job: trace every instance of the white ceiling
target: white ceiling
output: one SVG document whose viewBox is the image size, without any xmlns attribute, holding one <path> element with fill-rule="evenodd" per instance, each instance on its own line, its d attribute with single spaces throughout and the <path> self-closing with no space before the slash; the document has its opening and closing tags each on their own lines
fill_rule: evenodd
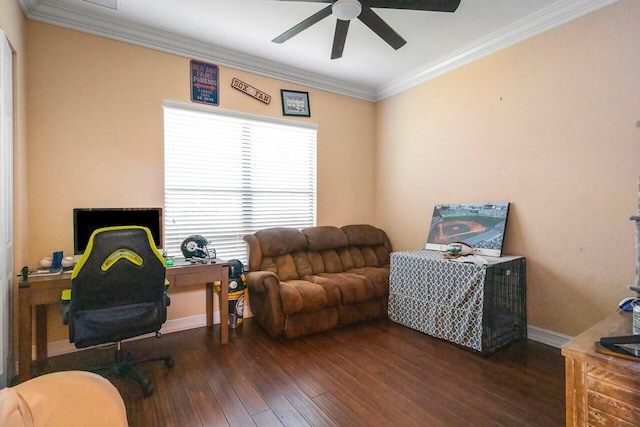
<svg viewBox="0 0 640 427">
<path fill-rule="evenodd" d="M 282 44 L 272 43 L 271 39 L 328 5 L 309 1 L 240 0 L 89 0 L 93 2 L 117 4 L 117 11 L 82 0 L 17 0 L 28 18 L 217 64 L 372 101 L 382 99 L 491 53 L 613 3 L 618 0 L 463 0 L 455 13 L 383 9 L 373 9 L 408 42 L 405 46 L 395 51 L 357 19 L 350 24 L 343 57 L 332 61 L 330 56 L 336 17 L 330 16 Z"/>
</svg>

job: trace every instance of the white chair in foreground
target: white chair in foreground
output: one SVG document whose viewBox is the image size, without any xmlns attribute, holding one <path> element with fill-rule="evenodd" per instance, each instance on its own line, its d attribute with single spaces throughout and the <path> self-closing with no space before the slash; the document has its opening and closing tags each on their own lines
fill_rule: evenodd
<svg viewBox="0 0 640 427">
<path fill-rule="evenodd" d="M 64 371 L 39 376 L 18 385 L 0 390 L 0 425 L 5 427 L 72 426 L 113 427 L 128 426 L 125 406 L 122 398 L 118 391 L 108 380 L 94 373 L 78 371 Z"/>
</svg>

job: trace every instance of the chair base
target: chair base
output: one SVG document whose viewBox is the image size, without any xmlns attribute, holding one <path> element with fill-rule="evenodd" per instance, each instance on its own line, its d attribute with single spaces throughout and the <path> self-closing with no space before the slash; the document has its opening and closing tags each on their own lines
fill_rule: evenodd
<svg viewBox="0 0 640 427">
<path fill-rule="evenodd" d="M 104 376 L 114 375 L 120 377 L 128 377 L 140 384 L 144 396 L 148 397 L 152 395 L 154 390 L 152 382 L 146 377 L 136 370 L 135 366 L 142 363 L 158 361 L 163 361 L 168 368 L 174 367 L 174 359 L 168 355 L 139 359 L 134 359 L 129 352 L 126 352 L 121 349 L 121 343 L 118 341 L 114 359 L 114 364 L 108 366 L 100 367 L 91 370 L 94 372 Z"/>
</svg>

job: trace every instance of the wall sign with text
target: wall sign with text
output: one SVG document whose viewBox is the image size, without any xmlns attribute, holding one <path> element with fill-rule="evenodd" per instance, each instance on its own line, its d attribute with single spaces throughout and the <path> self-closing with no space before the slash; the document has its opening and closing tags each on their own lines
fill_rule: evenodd
<svg viewBox="0 0 640 427">
<path fill-rule="evenodd" d="M 264 103 L 268 105 L 271 99 L 271 96 L 252 86 L 234 77 L 232 80 L 231 86 L 236 89 Z"/>
<path fill-rule="evenodd" d="M 217 65 L 210 64 L 198 61 L 192 60 L 190 61 L 191 77 L 191 98 L 192 102 L 197 102 L 212 105 L 219 105 L 219 69 Z"/>
</svg>

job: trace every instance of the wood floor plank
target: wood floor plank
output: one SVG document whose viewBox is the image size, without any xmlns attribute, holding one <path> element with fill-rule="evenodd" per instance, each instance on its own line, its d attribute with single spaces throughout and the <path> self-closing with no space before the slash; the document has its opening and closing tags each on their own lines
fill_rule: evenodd
<svg viewBox="0 0 640 427">
<path fill-rule="evenodd" d="M 393 420 L 386 417 L 379 411 L 377 407 L 364 396 L 360 396 L 350 388 L 350 383 L 343 378 L 332 375 L 326 371 L 325 367 L 317 361 L 305 361 L 300 363 L 304 363 L 307 372 L 312 378 L 323 386 L 333 396 L 337 399 L 350 411 L 366 425 L 387 426 L 392 426 L 397 425 Z"/>
<path fill-rule="evenodd" d="M 370 357 L 362 350 L 366 340 L 356 340 L 352 336 L 345 339 L 335 337 L 331 339 L 340 343 L 326 356 L 337 366 L 341 366 L 357 379 L 364 391 L 359 394 L 365 396 L 377 406 L 382 408 L 386 417 L 392 420 L 400 421 L 409 425 L 452 425 L 465 423 L 464 419 L 447 410 L 447 408 L 440 405 L 430 405 L 428 398 L 421 402 L 414 401 L 406 390 L 413 390 L 415 378 L 412 372 L 408 372 L 403 381 L 393 383 L 394 378 L 388 375 L 388 370 L 384 373 L 382 378 L 377 375 L 386 367 L 381 361 L 386 356 L 381 349 L 381 360 L 376 363 L 376 357 Z M 361 369 L 362 365 L 378 366 L 369 373 Z M 421 396 L 429 396 L 436 392 L 431 386 L 431 393 L 417 392 Z M 330 345 L 329 342 L 316 341 L 314 345 L 325 346 Z M 350 344 L 358 347 L 359 352 L 348 351 Z"/>
<path fill-rule="evenodd" d="M 423 408 L 428 408 L 429 413 L 437 413 L 440 420 L 446 420 L 447 425 L 465 424 L 469 418 L 473 418 L 482 408 L 483 416 L 488 422 L 499 424 L 510 424 L 518 421 L 501 409 L 495 410 L 487 404 L 481 396 L 484 392 L 478 389 L 475 385 L 464 378 L 464 372 L 456 377 L 456 381 L 451 381 L 454 368 L 447 369 L 452 374 L 442 378 L 438 363 L 443 359 L 449 358 L 447 354 L 435 354 L 431 357 L 425 354 L 418 358 L 407 361 L 396 356 L 382 347 L 366 342 L 360 342 L 361 359 L 373 361 L 382 368 L 377 376 L 393 389 L 401 389 L 407 398 Z M 405 366 L 413 361 L 413 370 L 398 369 L 399 363 Z M 450 403 L 452 395 L 457 396 L 456 402 Z M 461 369 L 455 367 L 456 375 L 460 373 Z M 424 389 L 429 389 L 430 393 L 423 393 Z M 461 351 L 454 348 L 449 351 Z M 468 355 L 472 357 L 479 357 L 474 355 Z"/>
<path fill-rule="evenodd" d="M 124 378 L 110 378 L 124 398 L 130 426 L 322 426 L 326 425 L 347 426 L 442 426 L 495 425 L 564 426 L 564 361 L 558 349 L 525 340 L 511 345 L 486 358 L 386 320 L 367 322 L 293 340 L 273 340 L 250 319 L 246 319 L 242 327 L 231 331 L 229 344 L 222 346 L 219 342 L 218 328 L 199 328 L 165 335 L 160 339 L 143 339 L 123 344 L 136 354 L 173 353 L 175 368 L 167 369 L 162 362 L 140 366 L 140 370 L 153 381 L 155 393 L 145 399 L 138 384 Z M 112 349 L 91 349 L 51 358 L 43 365 L 46 372 L 85 368 L 91 365 L 109 363 L 113 354 Z"/>
<path fill-rule="evenodd" d="M 282 394 L 302 417 L 311 425 L 335 426 L 336 425 L 331 417 L 320 409 L 315 403 L 312 398 L 305 393 L 297 386 L 297 382 L 292 378 L 290 374 L 282 369 L 260 370 L 263 380 L 276 385 Z M 291 365 L 287 364 L 287 367 Z"/>
<path fill-rule="evenodd" d="M 304 418 L 289 401 L 281 390 L 267 379 L 263 377 L 260 372 L 254 370 L 251 380 L 265 398 L 273 412 L 284 426 L 311 426 Z"/>
<path fill-rule="evenodd" d="M 212 425 L 221 426 L 228 425 L 222 409 L 218 403 L 216 396 L 205 377 L 201 373 L 196 370 L 191 369 L 192 366 L 203 366 L 204 364 L 200 359 L 205 356 L 197 352 L 185 352 L 177 360 L 177 366 L 182 366 L 180 378 L 180 384 L 174 390 L 175 394 L 172 397 L 172 407 L 181 406 L 186 410 L 197 416 L 200 424 L 195 423 L 195 420 L 192 425 Z M 181 420 L 185 419 L 185 423 L 190 419 L 189 416 L 176 418 Z"/>
<path fill-rule="evenodd" d="M 314 402 L 328 414 L 330 414 L 331 418 L 340 426 L 349 426 L 356 427 L 360 426 L 365 427 L 369 424 L 363 422 L 360 418 L 359 418 L 339 400 L 329 393 L 323 394 L 313 398 Z"/>
<path fill-rule="evenodd" d="M 255 368 L 254 366 L 244 363 L 244 360 L 231 352 L 221 352 L 216 357 L 220 358 L 219 362 L 225 367 L 224 374 L 230 384 L 250 415 L 258 414 L 270 409 L 267 403 L 259 392 L 247 377 L 247 372 L 251 373 Z"/>
<path fill-rule="evenodd" d="M 234 390 L 232 382 L 230 383 L 224 373 L 224 370 L 218 360 L 205 358 L 202 362 L 202 374 L 206 379 L 230 426 L 245 426 L 254 424 L 250 415 Z M 227 349 L 221 349 L 222 352 Z"/>
<path fill-rule="evenodd" d="M 503 400 L 494 411 L 497 416 L 502 417 L 512 411 L 521 420 L 531 419 L 541 423 L 546 421 L 552 424 L 561 422 L 557 415 L 564 411 L 564 399 L 557 399 L 558 387 L 558 379 L 564 377 L 563 362 L 558 350 L 552 364 L 537 366 L 533 371 L 522 364 L 527 362 L 522 356 L 522 351 L 509 355 L 514 350 L 529 348 L 531 354 L 537 348 L 545 347 L 545 354 L 549 353 L 548 347 L 538 343 L 529 343 L 525 340 L 518 345 L 502 350 L 499 354 L 509 359 L 519 361 L 513 366 L 509 366 L 492 357 L 484 358 L 441 341 L 436 345 L 445 344 L 426 363 L 441 372 L 448 372 L 450 385 L 446 388 L 451 392 L 463 392 L 467 389 L 475 391 L 465 401 L 473 412 L 485 407 L 484 398 L 478 398 L 479 395 L 493 396 L 493 400 Z M 405 355 L 407 351 L 406 346 L 413 342 L 422 344 L 426 341 L 440 341 L 431 337 L 423 337 L 418 331 L 401 331 L 405 334 L 420 334 L 417 340 L 407 340 L 402 337 L 401 344 L 391 350 L 397 355 L 398 359 L 394 359 L 390 369 L 409 362 L 414 359 L 407 359 Z M 555 375 L 546 376 L 554 379 L 550 383 L 539 377 L 538 372 L 556 365 Z M 371 341 L 370 345 L 380 350 L 388 348 Z M 532 402 L 530 398 L 533 390 L 538 397 Z M 488 416 L 491 409 L 484 409 L 485 416 Z M 504 411 L 505 407 L 511 407 L 511 411 Z M 463 383 L 468 385 L 460 388 Z M 551 388 L 546 386 L 552 384 Z"/>
<path fill-rule="evenodd" d="M 280 427 L 284 425 L 279 421 L 277 416 L 270 410 L 266 410 L 253 416 L 253 419 L 256 425 L 260 427 Z"/>
</svg>

